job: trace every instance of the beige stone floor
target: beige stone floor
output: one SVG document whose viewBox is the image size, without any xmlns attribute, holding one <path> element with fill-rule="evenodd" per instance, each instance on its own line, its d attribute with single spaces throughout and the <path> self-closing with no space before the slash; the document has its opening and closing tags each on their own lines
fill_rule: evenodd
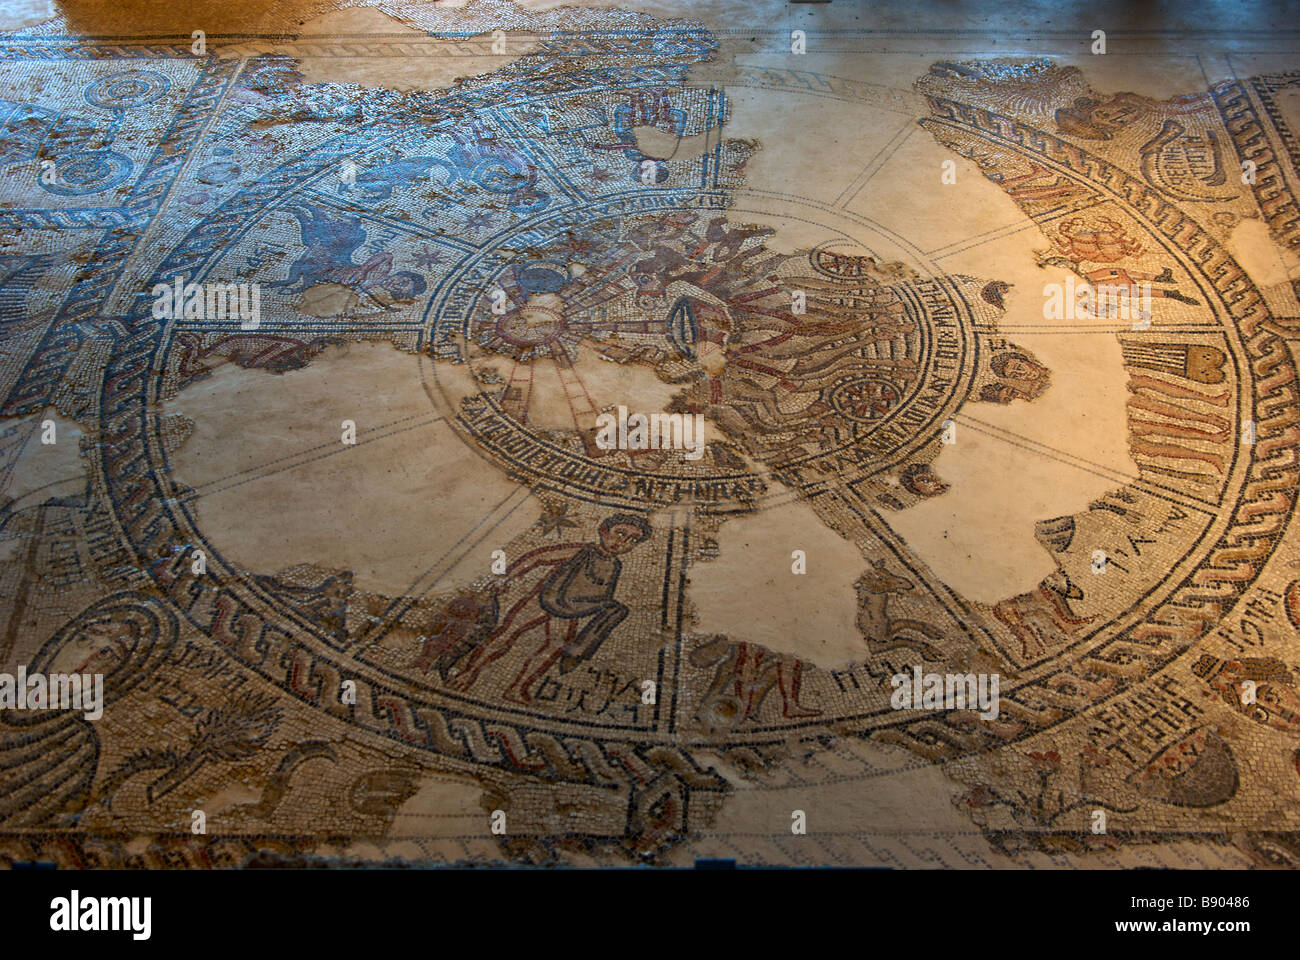
<svg viewBox="0 0 1300 960">
<path fill-rule="evenodd" d="M 753 864 L 981 868 L 1290 866 L 1300 855 L 1300 538 L 1294 519 L 1300 436 L 1295 356 L 1300 337 L 1300 32 L 1282 4 L 1212 5 L 1154 16 L 1121 4 L 1090 6 L 582 0 L 239 4 L 4 1 L 0 37 L 0 671 L 104 673 L 105 713 L 0 711 L 0 862 L 56 858 L 80 865 L 234 866 L 253 856 L 676 866 L 715 856 Z M 703 416 L 705 456 L 596 450 L 595 415 L 622 408 Z M 223 318 L 157 315 L 156 284 L 258 283 L 262 313 L 251 331 Z M 913 672 L 1000 678 L 999 712 L 891 703 L 892 680 Z M 1107 273 L 1149 285 L 1150 319 L 1046 314 L 1051 296 Z M 585 620 L 546 607 L 583 548 L 603 564 L 593 586 L 621 618 L 579 657 Z M 619 524 L 636 537 L 612 575 L 602 537 Z"/>
</svg>

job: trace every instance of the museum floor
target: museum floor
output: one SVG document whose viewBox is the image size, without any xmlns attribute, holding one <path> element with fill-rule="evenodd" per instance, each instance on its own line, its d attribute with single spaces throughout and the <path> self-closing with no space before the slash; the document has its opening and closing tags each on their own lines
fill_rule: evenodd
<svg viewBox="0 0 1300 960">
<path fill-rule="evenodd" d="M 1293 866 L 1300 858 L 1300 381 L 1300 26 L 1285 4 L 1199 4 L 1157 14 L 1111 5 L 654 0 L 193 3 L 0 1 L 0 863 L 212 868 L 250 863 L 738 864 L 990 868 Z"/>
</svg>

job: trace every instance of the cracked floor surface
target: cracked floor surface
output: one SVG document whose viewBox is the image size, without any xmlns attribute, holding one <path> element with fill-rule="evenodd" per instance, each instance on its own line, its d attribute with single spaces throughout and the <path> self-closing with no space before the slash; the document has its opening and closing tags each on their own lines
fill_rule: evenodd
<svg viewBox="0 0 1300 960">
<path fill-rule="evenodd" d="M 989 867 L 1290 866 L 1300 854 L 1300 550 L 1294 518 L 1300 436 L 1295 353 L 1300 337 L 1300 36 L 1269 4 L 1198 8 L 1195 21 L 1098 7 L 1085 18 L 1043 2 L 1013 14 L 935 4 L 612 2 L 153 4 L 31 2 L 0 6 L 0 864 L 187 867 L 356 862 L 687 865 L 701 857 L 757 864 Z M 76 676 L 100 698 L 91 710 L 58 699 Z"/>
</svg>

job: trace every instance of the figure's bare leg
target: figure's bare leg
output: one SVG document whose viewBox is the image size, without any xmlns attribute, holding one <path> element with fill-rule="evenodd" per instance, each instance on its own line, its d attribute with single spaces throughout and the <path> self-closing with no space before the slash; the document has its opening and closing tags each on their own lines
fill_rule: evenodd
<svg viewBox="0 0 1300 960">
<path fill-rule="evenodd" d="M 563 639 L 552 640 L 551 631 L 551 620 L 547 619 L 544 639 L 533 654 L 527 659 L 510 685 L 503 694 L 503 698 L 514 702 L 530 703 L 532 699 L 530 689 L 551 667 L 560 656 L 568 643 L 572 641 L 577 621 L 570 619 Z"/>
<path fill-rule="evenodd" d="M 543 613 L 508 634 L 494 635 L 471 653 L 464 668 L 449 684 L 454 689 L 462 691 L 466 690 L 475 683 L 483 668 L 509 651 L 522 634 L 549 620 L 549 615 Z"/>
<path fill-rule="evenodd" d="M 783 702 L 783 715 L 788 718 L 809 717 L 821 716 L 822 711 L 804 707 L 798 702 L 802 676 L 802 662 L 796 660 L 792 668 L 788 670 L 789 676 L 787 681 L 787 665 L 783 663 L 777 663 L 777 679 Z"/>
</svg>

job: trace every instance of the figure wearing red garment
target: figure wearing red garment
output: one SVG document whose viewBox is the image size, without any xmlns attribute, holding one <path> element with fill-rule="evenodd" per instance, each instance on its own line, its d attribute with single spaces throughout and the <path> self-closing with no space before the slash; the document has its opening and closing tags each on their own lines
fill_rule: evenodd
<svg viewBox="0 0 1300 960">
<path fill-rule="evenodd" d="M 498 590 L 504 590 L 538 567 L 554 568 L 513 605 L 501 623 L 465 657 L 463 664 L 448 671 L 451 688 L 464 691 L 475 685 L 485 667 L 510 651 L 520 642 L 536 643 L 503 695 L 505 699 L 521 703 L 532 702 L 531 687 L 559 661 L 561 673 L 567 673 L 583 661 L 590 659 L 630 611 L 614 597 L 623 565 L 618 557 L 651 537 L 651 528 L 644 518 L 630 514 L 615 514 L 601 522 L 596 543 L 560 545 L 534 550 L 521 557 L 511 566 Z"/>
</svg>

